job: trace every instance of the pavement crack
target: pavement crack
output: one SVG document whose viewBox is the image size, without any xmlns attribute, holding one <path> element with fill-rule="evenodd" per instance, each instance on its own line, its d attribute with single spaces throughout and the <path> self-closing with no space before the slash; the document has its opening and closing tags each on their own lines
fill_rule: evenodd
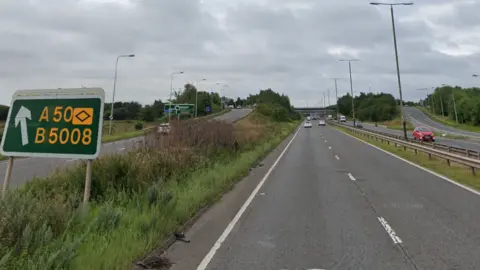
<svg viewBox="0 0 480 270">
<path fill-rule="evenodd" d="M 360 186 L 357 181 L 352 181 L 360 192 L 360 193 L 367 203 L 369 207 L 375 214 L 379 220 L 382 226 L 386 231 L 389 236 L 392 237 L 392 235 L 384 224 L 381 219 L 383 219 L 384 220 L 382 216 L 377 209 L 376 209 L 366 193 Z M 402 241 L 400 240 L 400 241 L 393 240 L 395 246 L 398 247 L 403 254 L 405 259 L 410 265 L 413 269 L 417 270 L 419 269 L 415 262 L 413 261 L 412 257 L 406 249 Z M 395 238 L 391 238 L 394 239 L 398 239 L 396 238 L 401 239 L 395 234 Z M 391 227 L 388 225 L 387 223 L 388 227 Z"/>
</svg>

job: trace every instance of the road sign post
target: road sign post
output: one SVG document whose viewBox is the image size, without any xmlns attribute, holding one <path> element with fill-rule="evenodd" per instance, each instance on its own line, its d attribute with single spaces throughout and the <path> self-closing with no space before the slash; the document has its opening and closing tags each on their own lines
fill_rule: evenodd
<svg viewBox="0 0 480 270">
<path fill-rule="evenodd" d="M 14 161 L 14 157 L 9 157 L 9 159 L 5 176 L 2 192 L 2 197 L 3 199 L 6 195 L 9 185 L 11 177 L 13 166 Z"/>
<path fill-rule="evenodd" d="M 34 90 L 20 90 L 14 93 L 8 114 L 0 149 L 0 154 L 11 157 L 13 162 L 13 157 L 32 157 L 55 158 L 83 159 L 92 160 L 97 158 L 100 152 L 103 122 L 104 98 L 105 94 L 102 88 L 81 88 L 76 89 Z M 3 186 L 8 188 L 7 181 Z M 87 174 L 86 181 L 90 178 Z M 6 177 L 5 181 L 11 180 Z"/>
</svg>

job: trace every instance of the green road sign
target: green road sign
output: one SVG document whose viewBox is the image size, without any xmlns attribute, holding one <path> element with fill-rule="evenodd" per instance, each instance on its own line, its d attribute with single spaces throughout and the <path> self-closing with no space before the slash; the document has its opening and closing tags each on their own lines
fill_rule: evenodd
<svg viewBox="0 0 480 270">
<path fill-rule="evenodd" d="M 104 90 L 100 88 L 81 88 L 79 89 L 37 90 L 20 90 L 14 93 L 8 115 L 0 148 L 0 153 L 5 156 L 39 157 L 95 159 L 100 152 L 103 120 L 104 100 Z"/>
<path fill-rule="evenodd" d="M 171 114 L 177 115 L 181 114 L 182 115 L 192 115 L 194 114 L 195 106 L 194 104 L 165 104 L 164 109 L 167 114 L 169 110 Z"/>
</svg>

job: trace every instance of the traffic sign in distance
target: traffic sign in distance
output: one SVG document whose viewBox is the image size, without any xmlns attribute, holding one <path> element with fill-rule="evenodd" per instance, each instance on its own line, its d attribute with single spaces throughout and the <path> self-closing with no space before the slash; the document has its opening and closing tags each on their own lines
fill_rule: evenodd
<svg viewBox="0 0 480 270">
<path fill-rule="evenodd" d="M 20 90 L 14 93 L 8 115 L 0 148 L 0 153 L 5 156 L 40 157 L 90 159 L 95 159 L 100 152 L 103 121 L 104 99 L 105 94 L 102 88 L 81 88 L 79 89 L 32 90 Z"/>
</svg>

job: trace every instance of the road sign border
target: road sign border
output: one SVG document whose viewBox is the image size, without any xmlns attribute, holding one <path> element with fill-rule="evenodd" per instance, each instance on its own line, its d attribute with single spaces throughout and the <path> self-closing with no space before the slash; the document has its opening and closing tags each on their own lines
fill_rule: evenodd
<svg viewBox="0 0 480 270">
<path fill-rule="evenodd" d="M 13 94 L 8 113 L 2 139 L 0 146 L 0 154 L 4 156 L 17 157 L 30 157 L 53 158 L 91 159 L 96 159 L 100 154 L 102 143 L 103 120 L 105 96 L 105 92 L 103 88 L 62 88 L 58 89 L 18 90 Z M 10 120 L 13 105 L 16 100 L 54 99 L 82 99 L 84 98 L 98 98 L 101 100 L 97 144 L 97 150 L 93 155 L 73 154 L 41 153 L 13 152 L 5 152 L 3 149 Z"/>
</svg>

